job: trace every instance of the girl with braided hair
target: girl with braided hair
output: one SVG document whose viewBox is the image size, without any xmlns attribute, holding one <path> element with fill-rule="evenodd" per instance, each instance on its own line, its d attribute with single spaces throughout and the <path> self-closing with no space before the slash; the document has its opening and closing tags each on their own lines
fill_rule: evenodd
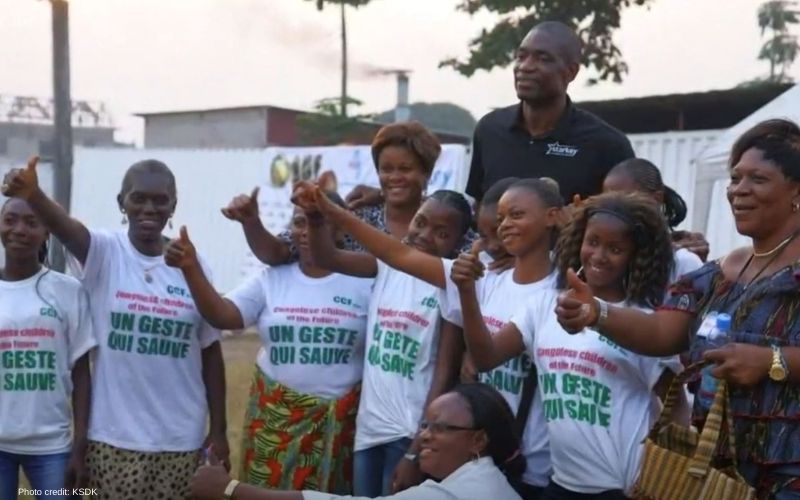
<svg viewBox="0 0 800 500">
<path fill-rule="evenodd" d="M 565 286 L 567 271 L 577 270 L 593 293 L 609 302 L 648 311 L 662 303 L 672 264 L 672 250 L 667 224 L 652 202 L 640 195 L 609 193 L 589 199 L 576 209 L 572 219 L 561 232 L 556 248 L 556 284 L 526 297 L 526 304 L 493 336 L 480 322 L 464 320 L 464 334 L 467 347 L 479 370 L 491 369 L 526 351 L 533 359 L 539 376 L 538 387 L 548 428 L 553 476 L 540 499 L 624 499 L 631 492 L 639 472 L 643 451 L 642 442 L 661 407 L 657 396 L 681 368 L 678 357 L 652 358 L 638 355 L 620 347 L 596 330 L 586 328 L 581 335 L 570 335 L 558 324 L 555 308 L 559 290 Z M 480 267 L 471 270 L 463 267 L 451 277 L 465 295 Z"/>
</svg>

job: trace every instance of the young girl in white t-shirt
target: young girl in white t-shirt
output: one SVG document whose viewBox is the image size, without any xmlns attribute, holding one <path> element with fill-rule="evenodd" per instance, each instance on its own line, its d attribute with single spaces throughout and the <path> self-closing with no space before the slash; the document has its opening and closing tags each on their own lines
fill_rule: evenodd
<svg viewBox="0 0 800 500">
<path fill-rule="evenodd" d="M 220 296 L 206 278 L 185 229 L 181 227 L 181 238 L 170 242 L 166 252 L 166 264 L 181 268 L 200 312 L 209 323 L 220 329 L 239 331 L 255 325 L 263 343 L 256 360 L 256 370 L 245 415 L 241 480 L 250 484 L 277 489 L 308 489 L 344 495 L 352 492 L 352 457 L 359 389 L 363 368 L 367 316 L 373 280 L 333 273 L 316 265 L 311 258 L 308 237 L 308 218 L 296 207 L 291 220 L 290 233 L 293 246 L 298 249 L 299 259 L 296 263 L 261 270 L 225 296 Z M 334 192 L 329 196 L 343 207 L 344 203 Z M 329 232 L 324 236 L 332 241 L 335 235 Z"/>
<path fill-rule="evenodd" d="M 4 203 L 0 212 L 0 237 L 5 253 L 5 265 L 0 274 L 0 499 L 17 498 L 19 468 L 23 469 L 32 489 L 38 491 L 69 489 L 86 486 L 87 476 L 85 462 L 90 401 L 90 382 L 89 353 L 96 345 L 89 313 L 87 294 L 77 280 L 42 266 L 47 254 L 47 230 L 25 201 L 12 198 Z M 61 499 L 71 496 L 62 492 L 53 494 L 39 494 L 36 498 Z"/>
<path fill-rule="evenodd" d="M 492 336 L 479 317 L 465 318 L 464 331 L 467 346 L 479 368 L 486 369 L 497 366 L 526 350 L 533 357 L 539 376 L 538 387 L 549 432 L 553 477 L 541 498 L 551 500 L 594 498 L 608 500 L 624 499 L 631 490 L 638 476 L 642 453 L 642 442 L 660 408 L 658 395 L 682 367 L 677 357 L 665 359 L 640 356 L 619 347 L 597 331 L 588 329 L 579 335 L 570 335 L 562 329 L 555 315 L 556 298 L 569 270 L 578 270 L 597 297 L 612 303 L 622 303 L 648 310 L 662 302 L 672 264 L 672 250 L 667 226 L 652 202 L 638 195 L 606 194 L 584 201 L 562 232 L 556 249 L 558 286 L 537 291 L 500 331 Z M 469 292 L 480 272 L 480 267 L 464 265 L 452 276 L 462 295 Z"/>
<path fill-rule="evenodd" d="M 442 321 L 437 288 L 414 277 L 395 270 L 371 254 L 350 252 L 333 248 L 321 229 L 328 218 L 336 226 L 353 217 L 349 212 L 328 201 L 314 184 L 300 183 L 293 199 L 306 210 L 311 224 L 311 246 L 314 260 L 324 267 L 351 275 L 376 278 L 369 311 L 363 383 L 356 430 L 354 472 L 355 495 L 374 497 L 409 487 L 422 480 L 414 461 L 420 443 L 414 441 L 423 410 L 429 402 L 447 389 L 456 379 L 463 349 L 460 330 L 449 322 Z M 404 243 L 423 252 L 440 257 L 453 256 L 471 223 L 471 209 L 462 195 L 452 191 L 441 190 L 430 195 L 415 214 Z M 400 461 L 407 454 L 411 460 Z"/>
<path fill-rule="evenodd" d="M 353 216 L 342 215 L 336 218 L 337 223 L 380 260 L 398 270 L 425 281 L 440 289 L 440 304 L 444 319 L 461 327 L 465 318 L 478 317 L 491 333 L 497 332 L 526 299 L 538 290 L 554 288 L 555 275 L 550 257 L 563 204 L 563 200 L 554 181 L 539 179 L 526 179 L 511 182 L 493 209 L 498 224 L 496 229 L 498 244 L 515 260 L 512 270 L 485 273 L 468 293 L 460 294 L 450 275 L 461 272 L 460 266 L 484 269 L 478 255 L 464 255 L 457 260 L 445 259 L 419 251 L 375 230 Z M 522 452 L 529 466 L 517 486 L 522 498 L 536 498 L 540 489 L 548 484 L 551 471 L 546 427 L 540 399 L 528 400 L 526 409 L 519 407 L 525 399 L 525 387 L 531 384 L 531 390 L 536 386 L 531 359 L 525 352 L 503 364 L 480 375 L 480 380 L 491 385 L 504 396 L 518 417 L 518 425 L 523 437 Z M 498 245 L 489 245 L 492 255 L 501 255 Z M 482 231 L 485 235 L 490 225 L 484 216 Z M 491 195 L 506 185 L 502 185 L 495 190 L 495 185 L 486 192 Z M 473 249 L 478 254 L 479 246 Z"/>
</svg>

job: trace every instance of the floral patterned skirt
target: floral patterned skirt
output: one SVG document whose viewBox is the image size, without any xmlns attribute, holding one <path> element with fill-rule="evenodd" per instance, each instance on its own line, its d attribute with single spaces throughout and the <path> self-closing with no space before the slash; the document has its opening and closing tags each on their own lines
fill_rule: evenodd
<svg viewBox="0 0 800 500">
<path fill-rule="evenodd" d="M 245 418 L 240 479 L 247 483 L 271 489 L 301 490 L 306 489 L 345 495 L 352 494 L 352 462 L 356 415 L 358 407 L 360 387 L 355 387 L 337 401 L 297 392 L 269 378 L 256 366 Z"/>
</svg>

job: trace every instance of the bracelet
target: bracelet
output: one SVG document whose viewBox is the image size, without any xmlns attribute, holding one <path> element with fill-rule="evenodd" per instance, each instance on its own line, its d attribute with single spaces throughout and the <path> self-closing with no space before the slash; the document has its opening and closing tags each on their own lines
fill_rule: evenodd
<svg viewBox="0 0 800 500">
<path fill-rule="evenodd" d="M 223 494 L 223 500 L 230 500 L 235 490 L 240 483 L 241 482 L 235 479 L 232 479 L 227 485 Z"/>
<path fill-rule="evenodd" d="M 602 328 L 605 324 L 607 320 L 608 316 L 608 303 L 603 300 L 598 298 L 594 298 L 595 301 L 598 307 L 598 314 L 596 319 L 594 323 L 589 326 L 597 328 Z"/>
</svg>

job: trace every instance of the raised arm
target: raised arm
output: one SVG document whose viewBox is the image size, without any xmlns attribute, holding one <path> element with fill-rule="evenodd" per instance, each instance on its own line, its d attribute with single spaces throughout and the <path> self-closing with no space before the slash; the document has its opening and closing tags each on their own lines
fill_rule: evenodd
<svg viewBox="0 0 800 500">
<path fill-rule="evenodd" d="M 323 195 L 318 187 L 308 183 L 299 183 L 295 192 L 294 201 L 304 209 L 313 225 L 320 226 L 319 217 L 314 217 L 313 212 L 321 213 L 338 228 L 348 233 L 357 240 L 376 258 L 396 269 L 423 280 L 440 288 L 445 288 L 445 278 L 442 262 L 438 257 L 432 256 L 407 245 L 363 221 L 350 212 L 334 204 Z M 324 249 L 320 248 L 324 242 L 317 237 L 312 242 L 312 249 L 316 261 L 324 267 L 341 272 L 351 273 L 341 269 L 344 260 L 353 260 L 344 256 L 345 252 L 335 250 L 329 242 Z"/>
<path fill-rule="evenodd" d="M 2 183 L 2 193 L 6 196 L 24 199 L 53 235 L 79 260 L 81 264 L 85 264 L 90 244 L 90 233 L 84 225 L 75 219 L 70 217 L 66 210 L 48 197 L 40 188 L 36 168 L 39 158 L 35 156 L 28 161 L 27 167 L 14 169 L 7 173 Z"/>
<path fill-rule="evenodd" d="M 227 218 L 241 223 L 249 248 L 260 261 L 271 266 L 275 266 L 287 263 L 291 260 L 291 252 L 288 243 L 284 240 L 274 235 L 265 228 L 259 216 L 258 201 L 259 187 L 255 187 L 250 195 L 241 194 L 235 197 L 226 208 L 221 209 L 222 214 Z"/>
<path fill-rule="evenodd" d="M 607 305 L 602 307 L 607 310 L 606 318 L 601 317 L 601 304 L 593 295 L 591 289 L 571 269 L 567 275 L 568 290 L 559 295 L 556 311 L 559 322 L 569 333 L 577 333 L 587 327 L 596 326 L 605 335 L 624 348 L 642 355 L 660 357 L 680 354 L 688 349 L 692 316 L 685 312 L 666 310 L 659 310 L 652 314 L 632 308 L 625 308 Z"/>
<path fill-rule="evenodd" d="M 214 327 L 220 329 L 238 330 L 244 327 L 242 315 L 238 308 L 229 300 L 222 297 L 214 288 L 206 276 L 198 259 L 194 246 L 190 240 L 185 226 L 181 226 L 179 238 L 170 242 L 165 249 L 165 260 L 167 265 L 181 269 L 199 312 L 208 323 Z"/>
<path fill-rule="evenodd" d="M 468 351 L 477 369 L 481 371 L 487 371 L 524 352 L 525 346 L 521 334 L 514 324 L 509 321 L 498 333 L 492 335 L 485 324 L 476 291 L 476 281 L 482 276 L 483 266 L 478 257 L 480 246 L 475 244 L 470 254 L 461 254 L 453 264 L 451 278 L 458 288 L 461 307 L 464 339 Z"/>
</svg>

